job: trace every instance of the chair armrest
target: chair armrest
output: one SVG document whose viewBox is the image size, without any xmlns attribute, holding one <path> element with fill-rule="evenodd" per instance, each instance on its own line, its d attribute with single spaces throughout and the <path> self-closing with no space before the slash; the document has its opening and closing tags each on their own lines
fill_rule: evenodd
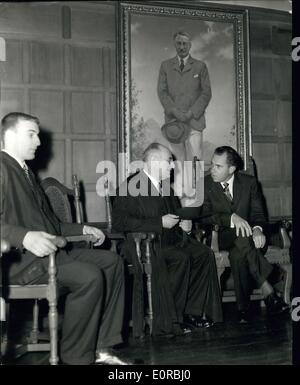
<svg viewBox="0 0 300 385">
<path fill-rule="evenodd" d="M 91 242 L 96 242 L 97 239 L 92 235 L 74 235 L 72 236 L 66 236 L 65 238 L 67 242 L 79 242 L 84 241 L 88 243 Z"/>
</svg>

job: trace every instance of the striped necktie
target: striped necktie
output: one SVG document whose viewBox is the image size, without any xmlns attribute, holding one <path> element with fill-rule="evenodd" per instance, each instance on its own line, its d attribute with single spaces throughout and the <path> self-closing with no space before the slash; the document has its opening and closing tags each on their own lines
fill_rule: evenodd
<svg viewBox="0 0 300 385">
<path fill-rule="evenodd" d="M 26 164 L 24 164 L 23 169 L 26 177 L 31 186 L 33 187 L 33 183 L 29 173 L 29 170 Z"/>
<path fill-rule="evenodd" d="M 233 198 L 230 192 L 229 187 L 229 183 L 225 182 L 224 184 L 223 182 L 223 191 L 227 198 L 231 201 L 233 200 Z"/>
</svg>

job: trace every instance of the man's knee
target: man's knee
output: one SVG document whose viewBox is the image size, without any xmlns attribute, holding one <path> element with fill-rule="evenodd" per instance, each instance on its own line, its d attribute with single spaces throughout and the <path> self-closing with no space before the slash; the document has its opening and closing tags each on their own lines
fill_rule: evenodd
<svg viewBox="0 0 300 385">
<path fill-rule="evenodd" d="M 238 249 L 242 251 L 244 250 L 248 250 L 254 247 L 254 243 L 253 242 L 252 237 L 243 237 L 239 235 L 236 239 L 235 241 L 235 245 Z"/>
<path fill-rule="evenodd" d="M 79 270 L 78 268 L 77 274 L 73 274 L 72 280 L 78 285 L 82 287 L 84 286 L 88 286 L 92 285 L 95 290 L 102 290 L 103 286 L 104 279 L 103 276 L 103 272 L 96 266 L 92 264 L 86 263 L 80 263 Z"/>
</svg>

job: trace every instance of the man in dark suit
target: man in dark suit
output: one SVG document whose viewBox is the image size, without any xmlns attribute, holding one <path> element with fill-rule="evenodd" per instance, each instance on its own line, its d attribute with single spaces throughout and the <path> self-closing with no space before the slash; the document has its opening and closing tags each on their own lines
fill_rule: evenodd
<svg viewBox="0 0 300 385">
<path fill-rule="evenodd" d="M 151 256 L 154 318 L 154 334 L 172 332 L 173 325 L 179 323 L 184 333 L 191 331 L 186 327 L 209 327 L 214 322 L 221 322 L 223 318 L 214 255 L 211 250 L 191 237 L 192 221 L 187 219 L 181 219 L 179 215 L 181 206 L 179 201 L 170 185 L 170 172 L 174 168 L 174 164 L 171 152 L 164 146 L 153 142 L 144 152 L 144 168 L 138 173 L 130 177 L 120 187 L 114 202 L 112 216 L 114 230 L 129 232 L 155 232 L 158 236 L 154 251 Z M 124 251 L 134 250 L 134 245 L 126 245 Z M 126 253 L 130 256 L 131 252 Z"/>
<path fill-rule="evenodd" d="M 286 311 L 289 307 L 276 293 L 268 280 L 273 268 L 263 255 L 261 250 L 265 247 L 266 239 L 263 230 L 266 223 L 266 219 L 262 203 L 262 197 L 255 178 L 252 176 L 240 173 L 243 165 L 242 159 L 234 149 L 228 146 L 216 148 L 212 160 L 211 174 L 204 178 L 205 194 L 202 210 L 203 222 L 219 225 L 220 249 L 229 251 L 229 257 L 233 276 L 240 322 L 246 322 L 249 317 L 249 304 L 251 288 L 251 278 L 262 291 L 268 309 L 271 314 L 276 314 Z"/>
<path fill-rule="evenodd" d="M 57 235 L 91 234 L 95 236 L 100 246 L 106 237 L 101 230 L 87 225 L 60 223 L 49 207 L 45 195 L 25 162 L 34 159 L 36 150 L 40 144 L 39 135 L 39 122 L 37 118 L 23 113 L 15 112 L 6 115 L 2 120 L 1 133 L 2 142 L 1 161 L 1 236 L 7 240 L 14 249 L 4 260 L 10 284 L 24 284 L 47 283 L 48 255 L 58 249 L 53 242 Z M 119 256 L 109 251 L 102 250 L 76 249 L 67 252 L 61 249 L 56 254 L 58 285 L 68 291 L 65 307 L 60 353 L 63 363 L 76 365 L 96 363 L 105 364 L 124 364 L 129 363 L 118 356 L 111 347 L 122 342 L 121 331 L 123 318 L 124 292 L 123 261 Z"/>
</svg>

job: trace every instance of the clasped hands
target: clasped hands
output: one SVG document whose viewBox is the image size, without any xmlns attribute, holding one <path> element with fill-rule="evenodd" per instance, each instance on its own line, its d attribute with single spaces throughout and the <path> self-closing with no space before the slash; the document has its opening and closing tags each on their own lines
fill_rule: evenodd
<svg viewBox="0 0 300 385">
<path fill-rule="evenodd" d="M 235 213 L 231 215 L 231 220 L 233 224 L 236 229 L 236 234 L 238 237 L 240 232 L 242 237 L 247 237 L 252 236 L 254 243 L 256 248 L 263 248 L 265 244 L 266 240 L 265 236 L 262 232 L 259 227 L 255 227 L 252 231 L 252 229 L 248 222 L 236 214 Z"/>
<path fill-rule="evenodd" d="M 180 217 L 174 214 L 167 214 L 162 217 L 162 222 L 163 228 L 171 229 L 173 227 L 179 222 L 179 226 L 184 232 L 189 233 L 192 229 L 192 221 L 190 220 L 180 220 Z"/>
<path fill-rule="evenodd" d="M 58 237 L 43 231 L 30 231 L 26 233 L 26 234 L 23 240 L 23 244 L 24 248 L 31 252 L 38 257 L 44 257 L 56 251 L 57 247 L 54 242 L 54 239 Z M 93 246 L 100 246 L 104 242 L 105 238 L 105 234 L 99 229 L 95 227 L 84 225 L 83 228 L 83 235 L 91 235 L 95 237 L 96 241 Z"/>
<path fill-rule="evenodd" d="M 171 111 L 173 115 L 178 121 L 182 122 L 186 122 L 190 120 L 193 116 L 193 114 L 191 110 L 185 111 L 180 110 L 179 108 L 173 107 Z"/>
</svg>

